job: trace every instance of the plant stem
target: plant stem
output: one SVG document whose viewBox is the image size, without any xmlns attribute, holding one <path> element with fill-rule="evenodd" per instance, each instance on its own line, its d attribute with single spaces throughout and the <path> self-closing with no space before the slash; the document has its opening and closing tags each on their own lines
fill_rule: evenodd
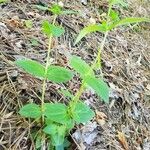
<svg viewBox="0 0 150 150">
<path fill-rule="evenodd" d="M 83 80 L 81 84 L 81 85 L 78 91 L 77 91 L 75 96 L 69 104 L 69 107 L 72 109 L 70 110 L 74 110 L 75 107 L 77 103 L 78 102 L 80 97 L 84 90 L 85 84 Z"/>
<path fill-rule="evenodd" d="M 103 40 L 100 47 L 96 58 L 94 62 L 91 67 L 93 70 L 98 62 L 98 66 L 100 66 L 101 62 L 100 63 L 100 58 L 101 50 L 103 50 L 105 44 L 106 38 L 108 34 L 108 32 L 106 32 L 104 36 Z M 85 84 L 84 80 L 83 80 L 80 87 L 75 96 L 71 103 L 71 107 L 74 108 L 74 107 L 78 101 L 80 97 L 84 90 Z"/>
<path fill-rule="evenodd" d="M 49 59 L 50 59 L 50 55 L 52 42 L 52 36 L 53 38 L 52 33 L 49 38 L 48 44 L 48 48 L 46 62 L 45 71 L 45 75 L 42 86 L 42 90 L 41 105 L 41 111 L 44 112 L 44 104 L 45 94 L 47 83 L 47 74 L 48 68 L 50 64 Z M 41 149 L 45 150 L 45 133 L 44 135 L 43 133 L 42 138 L 43 143 L 41 144 L 43 144 L 43 148 Z M 55 14 L 53 21 L 53 26 L 55 24 L 56 18 L 57 17 Z M 44 115 L 42 115 L 42 122 L 41 122 L 43 126 L 44 122 Z"/>
<path fill-rule="evenodd" d="M 99 50 L 98 48 L 98 53 L 96 58 L 94 62 L 91 67 L 93 70 L 96 66 L 97 64 L 99 68 L 101 65 L 101 51 L 103 50 L 105 43 L 108 33 L 108 30 L 107 33 L 106 31 L 102 42 L 101 43 Z"/>
<path fill-rule="evenodd" d="M 104 48 L 106 39 L 108 35 L 108 32 L 110 31 L 107 30 L 104 35 L 103 41 L 102 41 L 99 50 L 98 48 L 98 53 L 96 58 L 92 66 L 92 68 L 93 70 L 96 66 L 97 65 L 100 69 L 101 65 L 101 52 Z M 110 4 L 108 10 L 106 22 L 107 28 L 108 28 L 109 21 L 109 17 L 111 12 L 112 6 L 112 4 Z M 101 72 L 102 74 L 102 71 Z"/>
<path fill-rule="evenodd" d="M 50 54 L 51 48 L 52 38 L 52 34 L 49 39 L 49 43 L 48 48 L 47 57 L 45 69 L 45 77 L 43 81 L 42 92 L 41 104 L 42 110 L 43 111 L 44 100 L 46 88 L 47 82 L 46 84 L 47 76 L 47 72 L 49 64 Z"/>
<path fill-rule="evenodd" d="M 45 73 L 45 77 L 43 81 L 42 88 L 42 93 L 41 104 L 41 108 L 43 112 L 44 110 L 44 100 L 45 94 L 47 83 L 46 84 L 47 78 L 47 74 L 48 68 L 50 64 L 49 59 L 50 59 L 50 55 L 52 42 L 52 33 L 49 38 L 48 47 L 47 57 L 46 60 Z M 53 26 L 55 24 L 56 18 L 57 17 L 55 14 L 53 21 Z M 44 120 L 44 118 L 42 117 L 43 122 Z"/>
<path fill-rule="evenodd" d="M 104 35 L 104 37 L 102 41 L 99 50 L 98 48 L 98 53 L 96 59 L 95 58 L 94 62 L 91 67 L 93 70 L 96 66 L 97 64 L 99 68 L 101 65 L 101 52 L 104 48 L 106 39 L 108 35 L 108 32 L 110 31 L 106 31 Z M 70 106 L 73 111 L 76 105 L 79 100 L 80 97 L 84 90 L 85 84 L 84 80 L 83 79 L 81 85 L 74 98 L 70 103 L 69 106 Z M 112 7 L 112 6 L 110 3 L 107 15 L 107 19 L 106 22 L 108 28 L 109 19 L 109 17 Z M 89 73 L 88 71 L 87 75 Z M 101 73 L 102 75 L 102 70 Z"/>
</svg>

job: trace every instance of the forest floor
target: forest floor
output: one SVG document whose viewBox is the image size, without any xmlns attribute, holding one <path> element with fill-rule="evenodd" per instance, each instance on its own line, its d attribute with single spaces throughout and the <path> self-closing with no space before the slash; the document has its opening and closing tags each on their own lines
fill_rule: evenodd
<svg viewBox="0 0 150 150">
<path fill-rule="evenodd" d="M 146 23 L 135 24 L 131 26 L 120 27 L 110 32 L 106 40 L 105 46 L 102 52 L 102 67 L 104 78 L 111 90 L 110 95 L 110 103 L 106 104 L 100 101 L 92 91 L 85 91 L 81 98 L 97 112 L 97 116 L 92 121 L 85 125 L 76 126 L 70 133 L 71 150 L 77 149 L 98 150 L 150 150 L 150 24 Z M 38 9 L 32 6 L 38 4 L 45 4 L 50 6 L 56 1 L 48 0 L 41 0 L 41 3 L 36 0 L 11 0 L 11 2 L 0 4 L 0 150 L 35 150 L 35 145 L 31 137 L 31 132 L 36 128 L 36 124 L 31 124 L 31 121 L 21 117 L 18 112 L 22 105 L 32 102 L 41 103 L 37 96 L 41 96 L 41 81 L 32 77 L 16 67 L 13 63 L 16 60 L 25 57 L 36 60 L 45 64 L 47 49 L 46 37 L 41 32 L 41 24 L 43 20 L 52 20 L 52 14 Z M 80 42 L 77 46 L 73 46 L 73 42 L 82 28 L 90 23 L 89 21 L 91 17 L 98 21 L 103 19 L 108 7 L 108 3 L 104 0 L 91 0 L 84 5 L 78 0 L 63 0 L 65 9 L 69 9 L 79 11 L 80 15 L 77 14 L 64 16 L 59 16 L 56 22 L 65 28 L 65 34 L 59 38 L 54 39 L 51 56 L 51 63 L 63 66 L 68 66 L 66 55 L 70 54 L 74 54 L 81 57 L 90 64 L 95 57 L 99 46 L 104 35 L 100 33 L 94 33 L 89 35 Z M 113 8 L 119 12 L 121 17 L 133 16 L 142 17 L 150 17 L 150 0 L 128 0 L 128 8 L 117 7 Z M 49 101 L 64 101 L 63 95 L 59 93 L 59 89 L 65 86 L 62 84 L 53 84 L 49 82 L 46 91 L 46 99 Z M 74 93 L 80 86 L 80 80 L 77 78 L 70 83 L 69 90 Z M 33 24 L 32 28 L 27 28 L 25 24 L 25 20 L 31 20 Z"/>
</svg>

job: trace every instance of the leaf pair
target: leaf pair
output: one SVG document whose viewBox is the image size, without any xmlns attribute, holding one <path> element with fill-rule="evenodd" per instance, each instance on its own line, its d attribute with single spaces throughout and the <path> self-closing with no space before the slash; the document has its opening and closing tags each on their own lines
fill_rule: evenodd
<svg viewBox="0 0 150 150">
<path fill-rule="evenodd" d="M 90 25 L 82 29 L 76 39 L 74 45 L 75 45 L 84 37 L 88 34 L 90 33 L 97 32 L 106 32 L 107 28 L 106 29 L 106 25 L 102 24 L 95 24 L 93 25 L 94 24 Z"/>
<path fill-rule="evenodd" d="M 84 61 L 80 58 L 76 56 L 72 56 L 70 61 L 70 65 L 72 66 L 74 70 L 78 72 L 81 76 L 84 82 L 89 86 L 94 89 L 97 94 L 106 102 L 110 101 L 109 100 L 109 88 L 107 84 L 101 79 L 96 78 L 94 72 L 90 66 Z"/>
<path fill-rule="evenodd" d="M 135 18 L 133 17 L 125 18 L 121 20 L 120 21 L 118 16 L 115 12 L 111 12 L 111 16 L 109 16 L 113 19 L 115 19 L 115 21 L 113 20 L 114 21 L 109 24 L 110 25 L 103 23 L 104 24 L 100 24 L 90 25 L 82 29 L 77 37 L 75 41 L 75 45 L 84 37 L 88 34 L 90 33 L 97 32 L 101 32 L 103 33 L 111 30 L 119 26 L 125 25 L 128 24 L 136 23 L 145 22 L 150 22 L 150 18 L 141 18 L 135 17 Z"/>
<path fill-rule="evenodd" d="M 45 33 L 48 37 L 52 36 L 57 37 L 61 36 L 65 31 L 63 28 L 49 23 L 48 21 L 43 21 L 42 28 L 43 33 Z"/>
<path fill-rule="evenodd" d="M 32 118 L 36 119 L 41 117 L 42 113 L 46 117 L 47 123 L 48 124 L 54 122 L 68 126 L 67 127 L 67 129 L 71 129 L 74 125 L 74 122 L 79 123 L 85 123 L 92 119 L 94 115 L 94 112 L 87 106 L 83 103 L 82 102 L 78 102 L 74 110 L 70 113 L 67 106 L 63 104 L 59 103 L 52 104 L 50 103 L 45 103 L 44 106 L 44 112 L 42 112 L 40 107 L 36 104 L 32 103 L 33 104 L 28 104 L 22 107 L 19 112 L 21 116 L 26 117 Z"/>
<path fill-rule="evenodd" d="M 39 105 L 32 103 L 33 104 L 28 104 L 24 106 L 20 109 L 19 114 L 24 117 L 32 118 L 36 119 L 41 117 L 42 115 L 43 114 L 46 118 L 47 122 L 56 122 L 62 124 L 68 124 L 68 122 L 70 123 L 71 118 L 68 113 L 67 110 L 68 110 L 66 105 L 59 103 L 51 104 L 53 103 L 45 103 L 44 106 L 44 112 L 42 112 L 40 107 L 39 106 Z"/>
<path fill-rule="evenodd" d="M 87 106 L 83 103 L 82 102 L 78 102 L 75 107 L 75 109 L 70 112 L 67 106 L 63 104 L 59 103 L 53 104 L 48 104 L 50 103 L 45 104 L 45 110 L 44 115 L 48 118 L 46 119 L 50 119 L 52 121 L 66 125 L 67 125 L 68 129 L 70 129 L 74 126 L 74 122 L 79 123 L 85 123 L 92 119 L 94 116 L 94 112 Z"/>
<path fill-rule="evenodd" d="M 48 119 L 55 122 L 63 124 L 68 124 L 66 123 L 70 122 L 71 119 L 69 115 L 67 110 L 68 110 L 67 106 L 64 104 L 58 103 L 50 104 L 52 103 L 48 103 L 44 104 L 45 109 L 44 114 L 47 118 Z"/>
<path fill-rule="evenodd" d="M 58 103 L 54 104 L 45 104 L 45 111 L 44 113 L 47 118 L 58 123 L 62 123 L 62 125 L 54 123 L 47 124 L 47 126 L 42 130 L 46 133 L 50 135 L 51 135 L 52 142 L 55 146 L 59 146 L 62 147 L 64 142 L 64 138 L 66 134 L 66 132 L 74 127 L 74 121 L 77 123 L 85 123 L 92 119 L 94 117 L 94 113 L 89 107 L 84 104 L 80 102 L 81 103 L 77 103 L 77 106 L 76 104 L 75 108 L 72 113 L 72 117 L 68 112 L 68 108 L 63 104 Z M 72 123 L 71 127 L 70 124 L 70 123 Z"/>
<path fill-rule="evenodd" d="M 54 65 L 49 66 L 47 71 L 47 75 L 45 75 L 45 67 L 39 63 L 35 61 L 28 59 L 24 59 L 26 60 L 18 60 L 15 62 L 17 65 L 18 66 L 26 71 L 26 72 L 31 74 L 36 77 L 41 78 L 43 79 L 46 76 L 48 80 L 52 81 L 56 83 L 60 83 L 69 81 L 72 77 L 73 76 L 72 72 L 65 68 L 58 66 L 52 66 Z"/>
<path fill-rule="evenodd" d="M 24 106 L 20 109 L 19 114 L 24 117 L 32 118 L 37 119 L 41 117 L 43 115 L 45 116 L 46 126 L 43 130 L 46 133 L 50 135 L 51 135 L 51 139 L 54 146 L 62 146 L 62 145 L 64 142 L 64 138 L 67 132 L 74 127 L 74 124 L 75 122 L 79 124 L 80 123 L 85 123 L 92 119 L 94 117 L 94 113 L 89 107 L 84 104 L 80 102 L 78 103 L 77 103 L 73 111 L 70 113 L 68 108 L 66 105 L 59 103 L 52 104 L 48 103 L 45 103 L 44 106 L 44 112 L 42 112 L 40 107 L 36 104 L 32 103 L 33 104 L 28 104 Z"/>
</svg>

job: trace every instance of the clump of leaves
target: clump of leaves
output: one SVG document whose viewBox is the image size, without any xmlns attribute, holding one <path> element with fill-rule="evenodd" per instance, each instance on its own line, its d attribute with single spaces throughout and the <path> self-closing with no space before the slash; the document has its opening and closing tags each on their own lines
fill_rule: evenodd
<svg viewBox="0 0 150 150">
<path fill-rule="evenodd" d="M 18 60 L 14 63 L 19 67 L 23 69 L 28 73 L 39 79 L 43 80 L 41 100 L 41 105 L 33 103 L 27 104 L 21 108 L 19 112 L 21 116 L 34 119 L 38 121 L 42 120 L 41 125 L 42 130 L 39 135 L 41 136 L 36 136 L 37 146 L 38 148 L 42 145 L 40 141 L 45 140 L 42 135 L 46 134 L 48 140 L 50 140 L 50 143 L 58 149 L 64 149 L 65 145 L 65 138 L 68 134 L 75 124 L 86 123 L 92 119 L 95 115 L 94 111 L 81 101 L 80 98 L 81 94 L 85 91 L 86 88 L 91 87 L 104 102 L 109 103 L 109 89 L 108 85 L 104 81 L 102 77 L 98 78 L 95 74 L 95 67 L 97 63 L 100 59 L 100 50 L 102 50 L 104 46 L 106 37 L 107 37 L 109 31 L 121 25 L 145 21 L 150 21 L 146 18 L 127 18 L 120 20 L 117 13 L 111 9 L 114 4 L 120 3 L 120 0 L 111 0 L 109 6 L 108 15 L 107 19 L 104 23 L 100 24 L 89 25 L 89 26 L 84 28 L 79 34 L 74 44 L 76 44 L 85 36 L 89 33 L 97 31 L 105 33 L 104 39 L 101 44 L 100 49 L 98 52 L 97 57 L 91 66 L 88 64 L 81 58 L 77 56 L 71 56 L 69 62 L 70 65 L 74 71 L 70 70 L 66 68 L 54 65 L 49 63 L 51 48 L 52 38 L 59 37 L 65 32 L 64 28 L 59 26 L 55 26 L 55 21 L 57 16 L 66 12 L 58 5 L 54 5 L 51 7 L 36 6 L 40 9 L 51 11 L 54 15 L 54 20 L 52 24 L 47 21 L 43 21 L 42 26 L 42 31 L 47 37 L 49 39 L 46 64 L 42 64 L 36 61 L 28 59 Z M 82 81 L 81 86 L 78 90 L 74 96 L 69 90 L 61 90 L 61 92 L 68 100 L 69 98 L 68 104 L 58 103 L 45 103 L 45 92 L 47 81 L 51 81 L 55 84 L 61 83 L 62 84 L 70 81 L 75 74 L 80 76 Z"/>
<path fill-rule="evenodd" d="M 83 90 L 89 86 L 94 89 L 97 93 L 104 101 L 108 102 L 108 97 L 109 89 L 106 83 L 101 79 L 96 78 L 94 71 L 88 64 L 79 57 L 75 56 L 70 56 L 70 66 L 75 70 L 73 71 L 66 68 L 50 64 L 49 59 L 50 59 L 50 55 L 52 38 L 59 37 L 65 32 L 64 28 L 59 26 L 55 25 L 56 16 L 57 16 L 65 12 L 57 5 L 53 5 L 49 10 L 55 15 L 53 23 L 49 23 L 47 20 L 43 21 L 41 31 L 46 35 L 49 40 L 49 43 L 47 55 L 47 60 L 46 64 L 42 64 L 36 61 L 30 59 L 26 59 L 18 60 L 14 63 L 28 73 L 39 79 L 43 80 L 41 101 L 41 105 L 35 104 L 36 103 L 27 104 L 21 108 L 19 112 L 22 117 L 31 118 L 37 120 L 41 120 L 42 117 L 43 134 L 45 133 L 55 147 L 63 147 L 65 137 L 74 126 L 76 124 L 85 123 L 92 119 L 96 113 L 92 110 L 80 100 L 80 95 L 85 91 Z M 56 84 L 63 83 L 67 82 L 72 79 L 72 78 L 75 73 L 79 73 L 84 83 L 84 87 L 80 89 L 75 96 L 68 91 L 62 90 L 64 95 L 70 99 L 67 105 L 62 103 L 45 103 L 45 89 L 48 80 Z"/>
</svg>

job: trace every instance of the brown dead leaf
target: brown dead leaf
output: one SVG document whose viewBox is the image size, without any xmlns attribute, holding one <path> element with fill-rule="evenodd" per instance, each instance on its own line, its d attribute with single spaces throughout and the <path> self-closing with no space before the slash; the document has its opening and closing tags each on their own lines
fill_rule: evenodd
<svg viewBox="0 0 150 150">
<path fill-rule="evenodd" d="M 12 19 L 8 20 L 7 21 L 7 25 L 8 23 L 10 27 L 11 26 L 13 28 L 23 28 L 23 26 L 24 26 L 22 21 L 20 20 L 18 16 L 14 16 Z"/>
<path fill-rule="evenodd" d="M 96 110 L 96 120 L 99 125 L 103 126 L 106 122 L 107 116 L 102 112 Z"/>
<path fill-rule="evenodd" d="M 120 143 L 123 147 L 125 150 L 129 150 L 129 147 L 124 133 L 122 132 L 120 132 L 118 131 L 117 137 Z"/>
</svg>

